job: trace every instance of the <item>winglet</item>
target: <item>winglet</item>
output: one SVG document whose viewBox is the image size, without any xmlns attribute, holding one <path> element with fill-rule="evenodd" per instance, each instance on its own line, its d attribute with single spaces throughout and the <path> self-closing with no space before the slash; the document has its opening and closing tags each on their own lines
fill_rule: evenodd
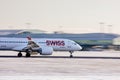
<svg viewBox="0 0 120 80">
<path fill-rule="evenodd" d="M 27 37 L 28 40 L 32 40 L 30 36 Z"/>
</svg>

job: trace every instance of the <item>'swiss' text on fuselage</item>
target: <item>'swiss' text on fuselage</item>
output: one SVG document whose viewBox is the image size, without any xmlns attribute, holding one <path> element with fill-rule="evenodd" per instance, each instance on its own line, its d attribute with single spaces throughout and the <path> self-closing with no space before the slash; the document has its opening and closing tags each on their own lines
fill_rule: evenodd
<svg viewBox="0 0 120 80">
<path fill-rule="evenodd" d="M 65 46 L 65 42 L 61 40 L 56 41 L 58 40 L 54 41 L 56 40 L 46 40 L 46 45 L 51 46 Z"/>
</svg>

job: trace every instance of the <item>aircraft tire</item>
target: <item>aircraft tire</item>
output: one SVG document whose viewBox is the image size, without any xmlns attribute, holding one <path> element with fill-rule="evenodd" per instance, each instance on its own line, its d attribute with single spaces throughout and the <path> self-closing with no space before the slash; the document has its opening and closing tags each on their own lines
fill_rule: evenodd
<svg viewBox="0 0 120 80">
<path fill-rule="evenodd" d="M 73 51 L 69 51 L 70 53 L 70 58 L 73 58 L 73 54 L 72 56 Z"/>
<path fill-rule="evenodd" d="M 73 55 L 70 55 L 70 58 L 73 58 Z"/>
<path fill-rule="evenodd" d="M 26 53 L 26 57 L 30 57 L 31 56 L 30 53 Z"/>
<path fill-rule="evenodd" d="M 20 51 L 18 54 L 18 57 L 22 57 L 22 53 Z"/>
</svg>

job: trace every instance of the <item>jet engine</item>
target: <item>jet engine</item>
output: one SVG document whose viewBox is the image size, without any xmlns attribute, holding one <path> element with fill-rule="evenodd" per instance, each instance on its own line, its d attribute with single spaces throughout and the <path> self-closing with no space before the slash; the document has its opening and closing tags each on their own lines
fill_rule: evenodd
<svg viewBox="0 0 120 80">
<path fill-rule="evenodd" d="M 53 48 L 51 47 L 44 46 L 46 47 L 41 47 L 38 52 L 42 55 L 52 55 L 53 51 Z"/>
</svg>

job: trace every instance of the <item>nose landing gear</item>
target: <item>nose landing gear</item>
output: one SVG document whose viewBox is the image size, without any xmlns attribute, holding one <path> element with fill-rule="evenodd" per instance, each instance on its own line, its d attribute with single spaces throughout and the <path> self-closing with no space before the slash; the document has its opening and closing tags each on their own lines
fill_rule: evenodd
<svg viewBox="0 0 120 80">
<path fill-rule="evenodd" d="M 69 51 L 70 53 L 70 58 L 74 58 L 73 57 L 72 53 L 75 51 Z"/>
</svg>

